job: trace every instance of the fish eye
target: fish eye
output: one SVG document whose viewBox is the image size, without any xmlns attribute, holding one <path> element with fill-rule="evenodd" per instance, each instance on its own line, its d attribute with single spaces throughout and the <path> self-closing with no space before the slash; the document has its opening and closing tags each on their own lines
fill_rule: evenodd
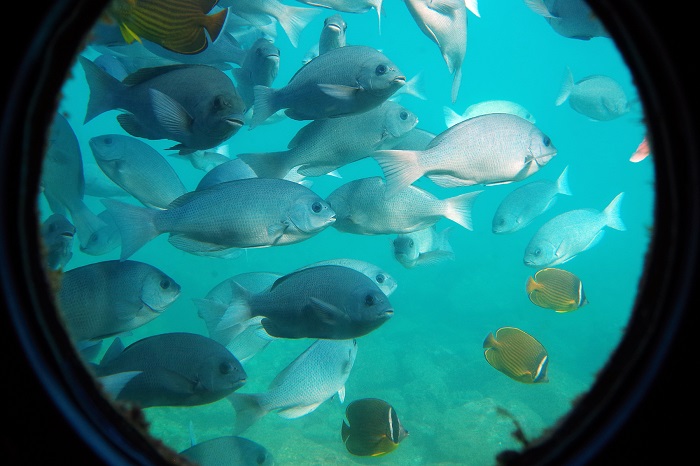
<svg viewBox="0 0 700 466">
<path fill-rule="evenodd" d="M 171 281 L 167 279 L 162 279 L 160 282 L 160 287 L 165 290 L 169 288 L 171 284 Z"/>
<path fill-rule="evenodd" d="M 545 135 L 542 140 L 543 144 L 545 147 L 549 147 L 551 143 L 551 139 L 547 136 Z"/>
<path fill-rule="evenodd" d="M 385 281 L 385 277 L 384 274 L 380 273 L 378 274 L 377 274 L 375 278 L 377 282 L 381 284 L 382 283 Z"/>
<path fill-rule="evenodd" d="M 313 212 L 317 213 L 321 212 L 322 208 L 322 204 L 319 202 L 317 201 L 313 203 L 311 207 Z"/>
<path fill-rule="evenodd" d="M 370 295 L 366 295 L 365 300 L 365 305 L 370 306 L 374 305 L 375 304 L 375 300 L 374 296 Z"/>
<path fill-rule="evenodd" d="M 403 120 L 407 120 L 408 116 L 408 112 L 404 111 L 401 111 L 400 115 L 400 119 Z"/>
<path fill-rule="evenodd" d="M 409 240 L 409 247 L 414 247 L 414 240 Z"/>
<path fill-rule="evenodd" d="M 382 64 L 381 64 L 376 67 L 375 72 L 378 75 L 382 75 L 386 73 L 388 69 L 386 65 Z"/>
<path fill-rule="evenodd" d="M 536 248 L 533 252 L 534 255 L 537 256 L 541 255 L 542 251 L 540 248 Z"/>
<path fill-rule="evenodd" d="M 114 142 L 113 141 L 112 137 L 105 137 L 103 140 L 104 143 L 110 145 Z"/>
</svg>

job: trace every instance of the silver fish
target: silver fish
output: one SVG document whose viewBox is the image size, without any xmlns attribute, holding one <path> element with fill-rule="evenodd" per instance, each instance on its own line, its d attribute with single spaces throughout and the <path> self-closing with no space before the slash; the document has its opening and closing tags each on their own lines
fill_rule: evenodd
<svg viewBox="0 0 700 466">
<path fill-rule="evenodd" d="M 362 14 L 374 9 L 377 13 L 379 30 L 381 33 L 381 17 L 384 12 L 382 5 L 383 0 L 298 0 L 296 1 L 310 5 L 347 13 Z"/>
<path fill-rule="evenodd" d="M 508 113 L 519 116 L 534 124 L 536 123 L 534 116 L 525 108 L 521 105 L 512 101 L 502 100 L 489 100 L 473 104 L 467 107 L 461 115 L 457 113 L 449 107 L 443 106 L 443 112 L 445 123 L 448 128 L 467 119 L 484 114 L 495 113 Z"/>
<path fill-rule="evenodd" d="M 338 118 L 315 120 L 300 129 L 288 145 L 289 150 L 277 152 L 239 154 L 238 158 L 250 166 L 259 177 L 281 178 L 287 175 L 293 168 L 298 167 L 295 171 L 304 176 L 320 176 L 368 156 L 379 146 L 389 140 L 400 137 L 414 127 L 418 120 L 415 114 L 398 103 L 389 100 L 372 109 L 362 113 Z"/>
<path fill-rule="evenodd" d="M 188 191 L 174 169 L 153 147 L 139 139 L 130 136 L 117 134 L 107 134 L 90 138 L 89 146 L 99 167 L 112 181 L 134 197 L 145 206 L 164 209 L 174 200 Z"/>
<path fill-rule="evenodd" d="M 307 187 L 287 180 L 252 178 L 216 184 L 206 189 L 185 194 L 172 202 L 168 209 L 162 210 L 141 207 L 110 199 L 102 199 L 103 203 L 114 217 L 122 237 L 121 260 L 126 259 L 152 239 L 164 233 L 169 233 L 169 241 L 173 246 L 196 255 L 225 256 L 233 249 L 269 247 L 297 243 L 318 234 L 335 220 L 335 214 L 325 201 Z"/>
<path fill-rule="evenodd" d="M 179 150 L 183 154 L 215 147 L 233 136 L 243 124 L 243 114 L 246 108 L 231 79 L 222 71 L 207 65 L 176 65 L 143 69 L 128 76 L 121 82 L 112 77 L 84 56 L 80 56 L 79 60 L 85 72 L 90 94 L 84 124 L 108 110 L 119 109 L 125 112 L 118 115 L 117 119 L 122 128 L 133 136 L 152 140 L 169 139 L 179 143 L 169 149 Z"/>
<path fill-rule="evenodd" d="M 208 172 L 219 165 L 231 160 L 227 155 L 212 151 L 194 151 L 194 152 L 182 155 L 178 154 L 167 154 L 177 158 L 186 158 L 194 168 L 206 172 Z"/>
<path fill-rule="evenodd" d="M 259 38 L 248 50 L 240 67 L 231 71 L 236 81 L 238 92 L 248 108 L 252 107 L 254 99 L 253 87 L 256 85 L 271 86 L 277 75 L 279 70 L 280 58 L 280 50 L 275 46 L 273 42 L 265 38 Z"/>
<path fill-rule="evenodd" d="M 92 263 L 64 272 L 60 289 L 57 295 L 59 309 L 70 335 L 77 341 L 102 339 L 135 329 L 160 316 L 179 296 L 181 288 L 173 279 L 154 266 L 136 261 L 121 261 L 116 260 Z"/>
<path fill-rule="evenodd" d="M 302 31 L 321 11 L 314 8 L 299 7 L 288 5 L 278 0 L 219 0 L 217 6 L 229 9 L 230 12 L 249 21 L 254 25 L 260 24 L 264 25 L 268 23 L 270 17 L 275 18 L 285 32 L 293 47 L 297 47 L 299 42 L 299 38 Z"/>
<path fill-rule="evenodd" d="M 600 242 L 604 235 L 604 228 L 609 227 L 623 232 L 626 228 L 620 216 L 620 204 L 624 193 L 619 193 L 602 212 L 594 209 L 578 209 L 559 214 L 542 225 L 534 235 L 526 248 L 524 258 L 525 265 L 542 269 L 567 262 L 582 252 L 592 248 Z"/>
<path fill-rule="evenodd" d="M 453 82 L 451 92 L 451 101 L 456 102 L 462 78 L 462 65 L 466 54 L 467 40 L 467 10 L 464 0 L 403 0 L 414 20 L 424 34 L 438 46 L 449 71 L 453 76 Z"/>
<path fill-rule="evenodd" d="M 300 68 L 285 87 L 277 89 L 257 85 L 254 89 L 255 96 L 253 116 L 250 127 L 254 128 L 280 109 L 285 109 L 286 115 L 295 120 L 314 120 L 344 116 L 361 113 L 377 106 L 386 100 L 406 82 L 405 77 L 394 63 L 389 60 L 383 53 L 371 47 L 359 45 L 353 45 L 330 50 Z"/>
<path fill-rule="evenodd" d="M 575 82 L 571 70 L 567 68 L 560 91 L 555 103 L 557 106 L 562 105 L 567 99 L 572 109 L 594 120 L 601 121 L 609 121 L 620 117 L 631 111 L 631 104 L 620 84 L 610 77 L 602 75 L 592 75 Z"/>
<path fill-rule="evenodd" d="M 243 179 L 253 178 L 258 177 L 252 168 L 239 158 L 233 158 L 213 168 L 204 175 L 195 189 L 198 191 L 219 183 Z"/>
<path fill-rule="evenodd" d="M 387 272 L 381 268 L 371 263 L 357 259 L 345 258 L 331 259 L 319 261 L 301 268 L 306 268 L 325 265 L 337 265 L 349 267 L 362 273 L 374 281 L 386 296 L 390 296 L 398 286 L 395 279 Z"/>
<path fill-rule="evenodd" d="M 387 297 L 371 278 L 352 268 L 336 265 L 323 265 L 298 270 L 279 278 L 268 290 L 258 293 L 253 293 L 234 283 L 238 290 L 236 299 L 231 302 L 219 326 L 237 326 L 255 316 L 263 316 L 261 323 L 268 335 L 280 338 L 308 338 L 347 339 L 362 336 L 380 327 L 393 316 L 393 309 Z"/>
<path fill-rule="evenodd" d="M 90 162 L 83 165 L 84 172 L 85 190 L 84 195 L 101 198 L 122 197 L 132 197 L 129 193 L 124 190 L 105 175 L 101 168 L 95 163 Z"/>
<path fill-rule="evenodd" d="M 305 64 L 312 59 L 323 53 L 336 48 L 342 47 L 346 45 L 346 36 L 347 24 L 340 14 L 335 14 L 326 18 L 320 35 L 319 42 L 315 44 L 305 55 L 301 62 Z"/>
<path fill-rule="evenodd" d="M 116 338 L 100 362 L 94 369 L 96 375 L 105 388 L 116 400 L 132 402 L 142 408 L 157 406 L 196 406 L 212 403 L 224 398 L 240 388 L 245 384 L 247 376 L 239 361 L 225 347 L 205 336 L 192 333 L 174 332 L 159 334 L 141 339 L 124 348 L 120 339 Z"/>
<path fill-rule="evenodd" d="M 567 195 L 572 195 L 568 181 L 568 167 L 565 168 L 556 181 L 544 180 L 535 181 L 522 185 L 508 194 L 500 203 L 494 215 L 492 222 L 492 232 L 498 234 L 512 233 L 518 231 L 527 226 L 537 217 L 553 206 L 558 194 Z"/>
<path fill-rule="evenodd" d="M 104 222 L 93 213 L 84 202 L 85 183 L 81 150 L 77 137 L 66 117 L 57 112 L 50 128 L 48 141 L 41 174 L 41 184 L 44 195 L 52 212 L 68 216 L 75 227 L 77 235 L 81 245 L 85 245 L 94 232 L 105 226 Z"/>
<path fill-rule="evenodd" d="M 416 127 L 397 138 L 388 139 L 380 145 L 379 149 L 413 150 L 425 150 L 436 135 L 426 130 Z"/>
<path fill-rule="evenodd" d="M 234 393 L 228 397 L 236 412 L 236 419 L 233 431 L 237 436 L 270 412 L 276 412 L 279 416 L 291 419 L 301 417 L 315 410 L 322 403 L 337 393 L 342 404 L 345 397 L 345 385 L 355 361 L 357 350 L 357 342 L 354 338 L 346 340 L 318 340 L 313 343 L 281 372 L 273 380 L 268 391 L 261 393 L 246 394 L 242 393 Z"/>
<path fill-rule="evenodd" d="M 470 186 L 480 184 L 490 185 L 508 183 L 522 180 L 536 172 L 556 155 L 557 151 L 550 138 L 530 122 L 516 115 L 500 113 L 483 115 L 469 119 L 447 129 L 434 138 L 424 151 L 381 150 L 372 154 L 384 171 L 387 182 L 387 197 L 392 196 L 424 175 L 436 184 L 443 187 Z"/>
<path fill-rule="evenodd" d="M 105 210 L 97 215 L 105 224 L 105 226 L 93 232 L 85 245 L 80 247 L 81 252 L 94 256 L 103 255 L 115 249 L 121 245 L 121 236 L 118 227 L 109 211 Z"/>
<path fill-rule="evenodd" d="M 63 269 L 73 256 L 72 250 L 74 234 L 76 230 L 74 225 L 62 214 L 53 214 L 44 220 L 41 226 L 41 235 L 45 249 L 43 253 L 48 267 L 53 270 Z"/>
<path fill-rule="evenodd" d="M 601 37 L 610 38 L 611 36 L 604 26 L 601 20 L 596 16 L 586 0 L 524 0 L 526 5 L 533 11 L 544 18 L 554 31 L 564 37 L 582 40 L 589 40 L 595 37 Z"/>
<path fill-rule="evenodd" d="M 448 227 L 439 232 L 434 224 L 433 226 L 410 233 L 398 235 L 393 241 L 393 250 L 396 260 L 406 268 L 411 268 L 422 265 L 439 263 L 445 260 L 454 260 L 454 253 L 449 241 L 448 236 L 453 227 Z"/>
<path fill-rule="evenodd" d="M 381 177 L 371 177 L 351 181 L 342 185 L 330 194 L 326 199 L 336 213 L 337 218 L 333 225 L 337 230 L 356 234 L 371 235 L 408 233 L 429 227 L 443 218 L 449 219 L 467 229 L 472 230 L 472 207 L 475 199 L 481 191 L 467 193 L 443 200 L 439 199 L 430 193 L 415 186 L 407 186 L 390 198 L 386 197 L 387 186 Z"/>
</svg>

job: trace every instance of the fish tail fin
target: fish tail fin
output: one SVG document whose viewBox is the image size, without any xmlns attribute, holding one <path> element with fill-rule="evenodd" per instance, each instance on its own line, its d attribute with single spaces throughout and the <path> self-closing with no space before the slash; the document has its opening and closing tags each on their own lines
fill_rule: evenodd
<svg viewBox="0 0 700 466">
<path fill-rule="evenodd" d="M 570 68 L 567 67 L 560 88 L 559 93 L 555 102 L 555 105 L 558 106 L 562 105 L 568 98 L 574 86 L 573 76 L 571 72 Z"/>
<path fill-rule="evenodd" d="M 102 199 L 102 202 L 112 216 L 119 230 L 121 237 L 121 253 L 120 260 L 124 261 L 152 239 L 161 233 L 156 227 L 154 221 L 155 215 L 159 210 L 129 204 L 119 201 L 111 199 Z"/>
<path fill-rule="evenodd" d="M 449 236 L 453 230 L 453 226 L 449 226 L 444 229 L 438 234 L 438 248 L 439 250 L 452 253 L 453 249 L 449 241 Z"/>
<path fill-rule="evenodd" d="M 227 17 L 229 9 L 226 8 L 212 15 L 205 16 L 204 25 L 205 28 L 210 37 L 211 42 L 214 42 L 219 36 L 225 24 Z"/>
<path fill-rule="evenodd" d="M 375 6 L 375 9 L 377 13 L 378 21 L 378 34 L 381 35 L 381 23 L 382 15 L 386 15 L 386 11 L 383 5 L 383 0 L 377 0 L 377 2 Z"/>
<path fill-rule="evenodd" d="M 253 113 L 249 127 L 251 129 L 263 123 L 268 118 L 277 111 L 274 98 L 275 94 L 273 89 L 262 85 L 257 85 L 253 87 L 254 91 Z"/>
<path fill-rule="evenodd" d="M 453 81 L 451 89 L 451 102 L 454 103 L 456 102 L 461 84 L 462 76 L 461 63 L 459 63 L 455 68 L 453 75 Z"/>
<path fill-rule="evenodd" d="M 446 126 L 449 128 L 455 125 L 463 120 L 462 116 L 449 107 L 443 105 L 443 113 Z"/>
<path fill-rule="evenodd" d="M 71 206 L 70 215 L 76 230 L 76 234 L 80 242 L 81 247 L 86 247 L 90 240 L 92 234 L 108 225 L 99 217 L 90 210 L 84 202 L 81 201 L 74 206 Z"/>
<path fill-rule="evenodd" d="M 240 154 L 236 156 L 252 169 L 259 178 L 284 178 L 294 167 L 289 165 L 290 159 L 286 150 L 281 152 L 257 153 L 248 153 Z"/>
<path fill-rule="evenodd" d="M 539 284 L 530 276 L 527 281 L 526 284 L 526 292 L 529 294 L 533 292 L 533 291 L 541 288 L 541 285 Z"/>
<path fill-rule="evenodd" d="M 260 396 L 255 394 L 233 393 L 227 397 L 236 412 L 236 418 L 233 430 L 233 435 L 238 435 L 254 424 L 260 419 L 267 414 L 267 410 L 260 405 Z"/>
<path fill-rule="evenodd" d="M 411 95 L 422 100 L 428 100 L 424 93 L 419 89 L 419 85 L 422 81 L 422 71 L 420 71 L 409 80 L 406 83 L 402 88 L 403 89 L 403 93 Z"/>
<path fill-rule="evenodd" d="M 485 339 L 483 343 L 483 348 L 487 349 L 489 348 L 493 348 L 497 346 L 497 342 L 494 337 L 493 333 L 490 332 Z"/>
<path fill-rule="evenodd" d="M 403 189 L 409 186 L 424 174 L 424 170 L 420 164 L 419 151 L 389 150 L 381 150 L 373 153 L 372 156 L 378 163 L 383 171 L 386 182 L 385 200 L 390 198 Z"/>
<path fill-rule="evenodd" d="M 309 8 L 305 7 L 285 6 L 284 10 L 277 18 L 280 25 L 288 37 L 292 45 L 296 48 L 298 45 L 300 35 L 302 31 L 321 11 L 317 9 Z"/>
<path fill-rule="evenodd" d="M 120 92 L 119 92 L 124 85 L 118 80 L 87 58 L 80 56 L 79 59 L 85 73 L 86 79 L 89 89 L 89 96 L 85 118 L 83 124 L 87 123 L 94 118 L 107 111 L 115 108 L 115 101 L 118 101 Z"/>
<path fill-rule="evenodd" d="M 212 338 L 222 343 L 225 341 L 229 342 L 246 328 L 244 323 L 252 317 L 251 307 L 249 303 L 252 293 L 237 282 L 230 280 L 231 294 L 228 305 L 215 300 L 207 299 L 194 299 L 194 303 L 198 308 L 198 314 L 204 321 Z"/>
<path fill-rule="evenodd" d="M 482 191 L 473 192 L 462 194 L 445 200 L 445 209 L 444 216 L 469 230 L 473 230 L 472 223 L 472 210 L 475 199 Z"/>
<path fill-rule="evenodd" d="M 568 177 L 568 166 L 566 166 L 562 172 L 557 180 L 556 185 L 557 183 L 557 189 L 558 193 L 565 195 L 572 195 L 569 184 Z"/>
<path fill-rule="evenodd" d="M 620 213 L 620 209 L 621 201 L 624 195 L 624 192 L 622 192 L 617 195 L 603 211 L 606 221 L 606 225 L 611 228 L 621 231 L 625 231 L 626 228 L 621 218 Z"/>
</svg>

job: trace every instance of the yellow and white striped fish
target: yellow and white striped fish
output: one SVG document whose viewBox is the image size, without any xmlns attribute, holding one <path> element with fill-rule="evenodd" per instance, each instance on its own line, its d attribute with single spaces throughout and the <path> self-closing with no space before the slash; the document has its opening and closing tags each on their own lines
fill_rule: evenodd
<svg viewBox="0 0 700 466">
<path fill-rule="evenodd" d="M 529 334 L 517 328 L 511 327 L 502 327 L 496 331 L 495 338 L 492 332 L 488 334 L 483 344 L 485 358 L 491 366 L 515 380 L 522 383 L 531 384 L 548 382 L 547 372 L 549 359 L 547 351 L 542 344 Z"/>
<path fill-rule="evenodd" d="M 552 309 L 559 313 L 569 312 L 577 309 L 588 303 L 581 280 L 575 275 L 567 271 L 556 268 L 546 268 L 538 271 L 534 277 L 529 277 L 526 286 L 526 290 L 532 303 L 544 308 Z"/>
</svg>

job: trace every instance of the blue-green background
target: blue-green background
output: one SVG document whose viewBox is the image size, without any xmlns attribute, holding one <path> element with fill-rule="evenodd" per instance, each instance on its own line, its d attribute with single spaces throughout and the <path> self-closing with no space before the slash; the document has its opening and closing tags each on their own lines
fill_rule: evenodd
<svg viewBox="0 0 700 466">
<path fill-rule="evenodd" d="M 400 102 L 419 116 L 418 127 L 437 134 L 445 129 L 442 106 L 449 106 L 460 114 L 470 104 L 493 99 L 513 100 L 527 108 L 560 152 L 536 174 L 521 183 L 477 188 L 439 188 L 423 178 L 417 184 L 441 198 L 484 188 L 473 209 L 474 231 L 455 226 L 450 238 L 456 261 L 405 270 L 392 256 L 391 236 L 359 236 L 328 229 L 303 243 L 248 251 L 242 258 L 231 260 L 193 256 L 171 246 L 163 234 L 130 257 L 159 267 L 182 286 L 182 295 L 161 317 L 123 337 L 125 345 L 151 334 L 175 331 L 208 333 L 192 302 L 226 278 L 248 271 L 288 272 L 315 261 L 343 257 L 362 259 L 385 268 L 399 284 L 391 299 L 396 313 L 385 325 L 358 340 L 358 355 L 346 387 L 345 405 L 333 398 L 305 417 L 289 420 L 271 413 L 242 435 L 264 445 L 281 464 L 493 464 L 497 451 L 519 447 L 510 434 L 514 427 L 510 420 L 496 412 L 497 405 L 515 414 L 529 438 L 535 438 L 566 414 L 577 397 L 588 390 L 623 334 L 634 303 L 653 220 L 653 167 L 650 158 L 634 165 L 628 160 L 645 134 L 640 104 L 619 120 L 594 122 L 565 105 L 553 105 L 567 65 L 576 80 L 597 73 L 617 79 L 632 100 L 637 97 L 631 74 L 611 39 L 574 40 L 560 36 L 520 0 L 484 1 L 479 6 L 481 17 L 468 13 L 468 43 L 458 101 L 450 103 L 451 77 L 436 45 L 421 33 L 401 0 L 385 0 L 380 35 L 374 10 L 362 15 L 345 14 L 348 44 L 365 44 L 382 50 L 410 78 L 421 72 L 421 88 L 428 101 L 402 95 Z M 581 277 L 590 304 L 575 312 L 560 314 L 532 305 L 525 292 L 525 280 L 537 270 L 522 265 L 523 250 L 538 227 L 554 215 L 576 208 L 602 209 L 620 192 L 626 192 L 620 212 L 628 231 L 608 230 L 602 242 L 561 267 Z M 379 397 L 393 404 L 410 435 L 394 453 L 378 459 L 350 456 L 340 440 L 340 428 L 347 402 L 364 397 Z M 493 368 L 484 360 L 482 343 L 487 334 L 507 325 L 517 327 L 536 337 L 549 351 L 549 384 L 521 385 Z M 554 207 L 526 228 L 511 235 L 498 236 L 491 233 L 491 218 L 502 198 L 524 182 L 556 178 L 567 165 L 572 196 L 560 196 Z M 226 399 L 202 407 L 146 409 L 152 432 L 178 451 L 190 446 L 189 424 L 192 420 L 197 441 L 230 434 L 236 414 Z M 89 93 L 81 67 L 76 66 L 66 84 L 61 105 L 79 138 L 85 164 L 95 164 L 87 141 L 96 134 L 123 133 L 112 110 L 82 125 Z M 240 392 L 263 392 L 272 378 L 310 344 L 311 340 L 278 340 L 244 365 L 250 379 Z M 228 141 L 227 154 L 282 150 L 304 122 L 290 120 L 249 130 L 244 127 Z M 303 56 L 318 39 L 324 18 L 334 13 L 324 9 L 303 32 L 298 49 L 293 47 L 279 27 L 276 44 L 281 50 L 280 72 L 272 87 L 282 87 L 299 67 Z M 311 189 L 324 197 L 345 181 L 383 173 L 372 158 L 338 169 L 343 178 L 315 177 Z M 186 162 L 166 155 L 188 189 L 194 189 L 204 174 Z M 81 254 L 76 245 L 67 269 L 102 260 L 118 259 L 119 249 L 98 257 Z M 148 141 L 165 155 L 173 141 Z M 104 209 L 98 199 L 85 197 L 95 214 Z M 50 214 L 43 197 L 39 199 L 43 219 Z M 84 54 L 93 59 L 97 54 L 89 48 Z M 452 223 L 441 220 L 439 230 Z"/>
</svg>

